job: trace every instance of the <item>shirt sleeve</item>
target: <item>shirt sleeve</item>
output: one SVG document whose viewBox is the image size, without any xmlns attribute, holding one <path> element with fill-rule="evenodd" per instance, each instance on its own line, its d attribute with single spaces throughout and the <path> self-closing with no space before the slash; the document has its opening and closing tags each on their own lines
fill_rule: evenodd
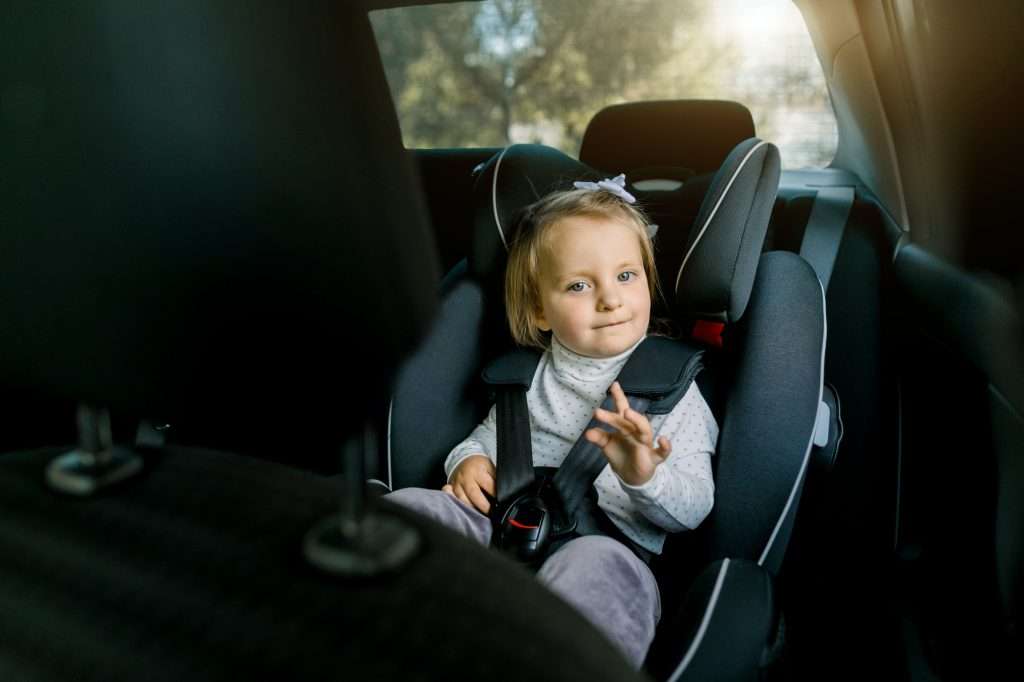
<svg viewBox="0 0 1024 682">
<path fill-rule="evenodd" d="M 709 514 L 713 505 L 714 489 L 711 461 L 717 442 L 719 430 L 716 420 L 695 382 L 680 401 L 655 431 L 655 437 L 664 436 L 671 442 L 672 452 L 666 460 L 657 466 L 651 479 L 640 486 L 630 485 L 618 478 L 619 484 L 635 506 L 648 520 L 667 531 L 674 532 L 696 528 Z"/>
<path fill-rule="evenodd" d="M 483 422 L 476 427 L 467 438 L 454 447 L 445 459 L 444 468 L 446 477 L 449 481 L 453 471 L 467 457 L 474 454 L 484 454 L 490 458 L 492 463 L 496 463 L 496 407 L 492 406 Z"/>
</svg>

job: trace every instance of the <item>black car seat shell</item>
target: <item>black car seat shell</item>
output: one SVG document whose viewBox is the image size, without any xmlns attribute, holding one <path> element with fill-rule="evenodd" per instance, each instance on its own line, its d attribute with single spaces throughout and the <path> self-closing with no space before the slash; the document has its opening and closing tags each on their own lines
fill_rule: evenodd
<svg viewBox="0 0 1024 682">
<path fill-rule="evenodd" d="M 716 459 L 716 507 L 700 528 L 670 541 L 658 568 L 666 611 L 646 667 L 661 680 L 687 678 L 726 650 L 720 634 L 747 620 L 765 625 L 752 639 L 759 641 L 753 669 L 742 666 L 742 677 L 754 675 L 774 641 L 777 619 L 769 578 L 779 569 L 793 522 L 810 453 L 821 394 L 825 334 L 823 293 L 813 270 L 795 254 L 760 253 L 780 174 L 777 149 L 755 138 L 742 143 L 728 155 L 699 212 L 700 229 L 689 231 L 670 274 L 660 273 L 674 289 L 672 307 L 679 320 L 724 322 L 723 344 L 706 383 L 718 408 L 721 432 Z M 502 281 L 505 248 L 515 211 L 553 190 L 570 187 L 572 182 L 604 175 L 557 151 L 537 145 L 513 145 L 495 156 L 480 172 L 475 188 L 476 234 L 468 262 L 450 274 L 441 316 L 421 350 L 400 372 L 390 412 L 389 463 L 393 488 L 443 484 L 442 462 L 446 454 L 484 415 L 490 403 L 478 375 L 483 363 L 510 347 L 503 310 Z M 737 612 L 728 612 L 739 603 L 720 594 L 725 584 L 758 596 Z M 696 574 L 701 574 L 707 590 L 697 589 Z M 683 593 L 692 583 L 695 587 L 684 602 Z"/>
<path fill-rule="evenodd" d="M 613 105 L 600 110 L 589 122 L 582 138 L 580 161 L 609 174 L 625 173 L 631 191 L 643 205 L 650 219 L 663 230 L 659 240 L 660 250 L 655 253 L 659 270 L 666 272 L 678 268 L 678 254 L 683 250 L 713 177 L 735 146 L 755 136 L 755 128 L 749 109 L 734 101 L 693 99 L 633 102 Z"/>
</svg>

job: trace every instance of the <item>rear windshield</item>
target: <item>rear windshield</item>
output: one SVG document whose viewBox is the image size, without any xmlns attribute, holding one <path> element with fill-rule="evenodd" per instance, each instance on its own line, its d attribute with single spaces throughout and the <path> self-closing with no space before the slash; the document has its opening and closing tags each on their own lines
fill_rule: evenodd
<svg viewBox="0 0 1024 682">
<path fill-rule="evenodd" d="M 405 145 L 410 148 L 495 147 L 524 142 L 543 143 L 576 156 L 588 120 L 606 105 L 632 101 L 672 99 L 726 99 L 741 102 L 751 110 L 758 136 L 779 145 L 784 168 L 823 167 L 834 158 L 837 140 L 836 125 L 824 77 L 800 13 L 791 0 L 490 0 L 373 11 L 371 18 L 398 113 Z"/>
</svg>

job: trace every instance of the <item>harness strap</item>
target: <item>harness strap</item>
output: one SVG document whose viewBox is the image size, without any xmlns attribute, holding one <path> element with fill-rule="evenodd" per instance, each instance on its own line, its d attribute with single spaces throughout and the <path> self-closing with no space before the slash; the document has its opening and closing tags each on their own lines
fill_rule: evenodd
<svg viewBox="0 0 1024 682">
<path fill-rule="evenodd" d="M 601 513 L 595 504 L 584 504 L 594 482 L 608 462 L 598 446 L 581 436 L 574 444 L 555 474 L 552 481 L 562 500 L 566 518 L 576 520 L 578 533 L 582 535 L 605 534 L 595 514 Z M 631 408 L 643 414 L 650 403 L 648 399 L 627 394 L 627 399 Z M 599 428 L 608 432 L 614 431 L 611 427 L 592 417 L 586 428 Z M 608 395 L 601 405 L 602 409 L 615 411 L 614 399 Z"/>
<path fill-rule="evenodd" d="M 538 351 L 519 348 L 496 358 L 483 371 L 483 380 L 496 390 L 497 462 L 496 503 L 492 507 L 498 547 L 515 549 L 520 558 L 532 560 L 544 555 L 544 547 L 567 540 L 571 534 L 612 536 L 629 546 L 646 562 L 651 554 L 628 539 L 598 506 L 593 484 L 607 463 L 603 453 L 581 434 L 555 473 L 539 475 L 533 464 L 531 430 L 527 396 L 540 358 Z M 618 380 L 631 408 L 648 416 L 669 413 L 683 396 L 702 368 L 703 351 L 695 346 L 661 337 L 648 337 L 633 353 L 619 374 Z M 587 428 L 613 429 L 592 418 Z M 614 400 L 609 395 L 602 403 L 603 409 L 614 410 Z"/>
<path fill-rule="evenodd" d="M 498 462 L 496 488 L 496 496 L 499 503 L 503 503 L 521 492 L 535 481 L 532 452 L 531 434 L 526 389 L 521 386 L 505 386 L 496 393 L 497 450 L 496 457 Z"/>
</svg>

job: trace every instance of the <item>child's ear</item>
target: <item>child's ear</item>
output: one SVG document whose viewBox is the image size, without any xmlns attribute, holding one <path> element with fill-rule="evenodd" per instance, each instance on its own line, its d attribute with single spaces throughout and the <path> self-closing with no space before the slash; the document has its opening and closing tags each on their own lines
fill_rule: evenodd
<svg viewBox="0 0 1024 682">
<path fill-rule="evenodd" d="M 547 321 L 544 315 L 543 308 L 539 306 L 533 313 L 533 321 L 534 325 L 543 332 L 547 332 L 551 330 L 551 326 Z"/>
</svg>

